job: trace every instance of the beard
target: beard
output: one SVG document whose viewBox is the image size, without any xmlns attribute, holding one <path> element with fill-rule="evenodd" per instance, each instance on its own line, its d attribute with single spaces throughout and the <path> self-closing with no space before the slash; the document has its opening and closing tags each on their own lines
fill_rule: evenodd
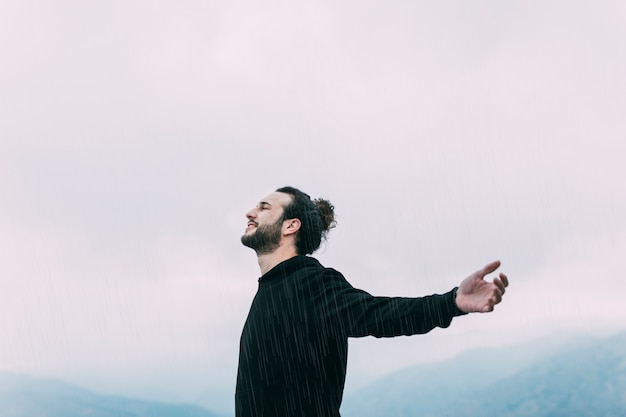
<svg viewBox="0 0 626 417">
<path fill-rule="evenodd" d="M 240 238 L 243 245 L 255 250 L 258 255 L 267 254 L 273 252 L 280 245 L 281 235 L 282 221 L 280 220 L 274 224 L 268 225 L 261 225 L 256 227 L 256 230 L 249 234 L 245 234 Z"/>
</svg>

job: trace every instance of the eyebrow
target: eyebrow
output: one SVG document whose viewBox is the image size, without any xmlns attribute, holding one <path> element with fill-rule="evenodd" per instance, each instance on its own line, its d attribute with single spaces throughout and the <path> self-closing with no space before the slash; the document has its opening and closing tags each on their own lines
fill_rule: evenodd
<svg viewBox="0 0 626 417">
<path fill-rule="evenodd" d="M 260 201 L 258 205 L 260 206 L 265 205 L 271 206 L 273 205 L 265 201 Z"/>
</svg>

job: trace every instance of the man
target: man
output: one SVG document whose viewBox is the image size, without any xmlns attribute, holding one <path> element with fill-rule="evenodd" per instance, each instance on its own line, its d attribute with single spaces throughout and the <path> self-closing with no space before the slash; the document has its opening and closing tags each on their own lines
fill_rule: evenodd
<svg viewBox="0 0 626 417">
<path fill-rule="evenodd" d="M 248 222 L 241 242 L 256 251 L 261 272 L 258 289 L 242 332 L 235 400 L 237 417 L 338 417 L 346 374 L 348 337 L 388 337 L 426 333 L 436 327 L 448 328 L 453 317 L 473 312 L 489 312 L 500 302 L 509 281 L 502 273 L 491 282 L 482 279 L 500 266 L 499 261 L 493 262 L 468 277 L 456 288 L 445 294 L 417 298 L 375 297 L 351 286 L 338 271 L 323 267 L 316 259 L 305 255 L 315 252 L 334 224 L 334 208 L 326 199 L 311 200 L 308 195 L 293 187 L 283 187 L 268 195 L 246 214 Z"/>
</svg>

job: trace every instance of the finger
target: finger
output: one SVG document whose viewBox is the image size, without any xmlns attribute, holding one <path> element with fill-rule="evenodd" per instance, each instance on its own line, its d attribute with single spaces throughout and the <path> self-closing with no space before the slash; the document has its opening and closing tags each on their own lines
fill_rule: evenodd
<svg viewBox="0 0 626 417">
<path fill-rule="evenodd" d="M 498 289 L 496 289 L 495 292 L 495 298 L 494 305 L 497 304 L 499 304 L 502 300 L 502 298 L 503 292 L 502 292 Z"/>
<path fill-rule="evenodd" d="M 508 277 L 503 273 L 500 273 L 500 278 L 506 288 L 509 284 Z"/>
<path fill-rule="evenodd" d="M 480 270 L 476 272 L 478 273 L 478 274 L 483 277 L 488 274 L 496 270 L 500 265 L 501 264 L 499 260 L 494 261 L 488 264 Z"/>
<path fill-rule="evenodd" d="M 498 288 L 501 294 L 501 295 L 505 293 L 505 290 L 506 286 L 504 282 L 504 281 L 500 280 L 502 279 L 497 277 L 493 280 L 494 285 Z"/>
</svg>

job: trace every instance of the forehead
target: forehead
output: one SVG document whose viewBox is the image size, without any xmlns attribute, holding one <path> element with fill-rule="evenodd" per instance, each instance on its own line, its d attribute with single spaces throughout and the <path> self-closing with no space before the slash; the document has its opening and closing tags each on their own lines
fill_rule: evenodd
<svg viewBox="0 0 626 417">
<path fill-rule="evenodd" d="M 291 202 L 291 196 L 288 194 L 280 192 L 273 192 L 263 198 L 259 201 L 259 204 L 265 203 L 269 203 L 274 208 L 278 207 L 283 208 Z"/>
</svg>

